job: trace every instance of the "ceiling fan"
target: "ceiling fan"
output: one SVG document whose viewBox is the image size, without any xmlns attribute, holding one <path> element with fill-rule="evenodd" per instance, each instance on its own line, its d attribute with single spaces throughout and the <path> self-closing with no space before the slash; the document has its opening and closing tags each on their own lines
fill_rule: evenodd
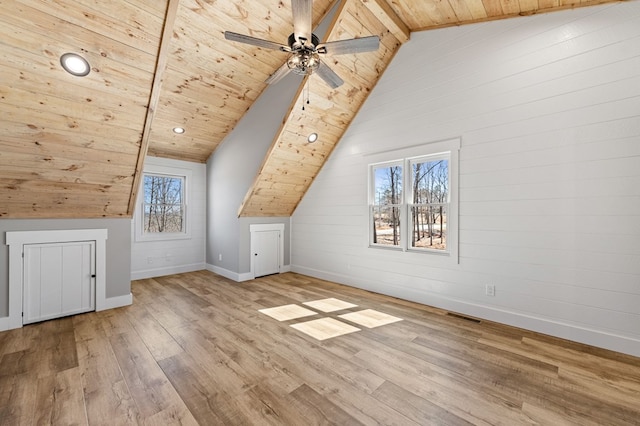
<svg viewBox="0 0 640 426">
<path fill-rule="evenodd" d="M 273 84 L 281 79 L 290 72 L 300 75 L 309 75 L 315 73 L 334 89 L 345 83 L 332 69 L 320 60 L 320 55 L 326 54 L 335 55 L 376 51 L 379 47 L 379 36 L 373 36 L 328 42 L 320 44 L 318 37 L 312 33 L 312 0 L 291 0 L 293 16 L 293 32 L 288 38 L 288 44 L 286 45 L 233 32 L 225 31 L 224 35 L 227 40 L 234 41 L 289 53 L 287 61 L 266 80 L 266 84 Z"/>
</svg>

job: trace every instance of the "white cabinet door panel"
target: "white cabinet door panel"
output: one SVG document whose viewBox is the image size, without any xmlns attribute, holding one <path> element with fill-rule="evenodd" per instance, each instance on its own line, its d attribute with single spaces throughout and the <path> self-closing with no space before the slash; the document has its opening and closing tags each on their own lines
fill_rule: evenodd
<svg viewBox="0 0 640 426">
<path fill-rule="evenodd" d="M 35 322 L 95 310 L 95 242 L 91 241 L 43 244 L 28 244 L 24 246 L 23 324 Z"/>
</svg>

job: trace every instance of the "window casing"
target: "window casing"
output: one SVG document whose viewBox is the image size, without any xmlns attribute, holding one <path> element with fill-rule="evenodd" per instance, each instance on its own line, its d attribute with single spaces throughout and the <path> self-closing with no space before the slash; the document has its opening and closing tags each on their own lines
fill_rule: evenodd
<svg viewBox="0 0 640 426">
<path fill-rule="evenodd" d="M 457 168 L 459 139 L 440 142 L 384 154 L 377 157 L 401 154 L 403 158 L 369 164 L 369 247 L 445 255 L 457 259 Z M 426 155 L 414 155 L 425 151 Z"/>
</svg>

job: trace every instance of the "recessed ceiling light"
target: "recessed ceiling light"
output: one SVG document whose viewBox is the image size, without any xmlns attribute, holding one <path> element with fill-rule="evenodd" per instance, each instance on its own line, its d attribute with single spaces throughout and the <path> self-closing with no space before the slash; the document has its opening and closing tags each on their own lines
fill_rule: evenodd
<svg viewBox="0 0 640 426">
<path fill-rule="evenodd" d="M 183 134 L 185 131 L 185 129 L 181 127 L 175 127 L 172 129 L 174 133 L 179 134 Z"/>
<path fill-rule="evenodd" d="M 90 70 L 90 66 L 87 60 L 77 54 L 73 53 L 66 53 L 61 56 L 60 61 L 61 65 L 66 71 L 75 76 L 85 76 L 89 74 Z"/>
<path fill-rule="evenodd" d="M 308 142 L 311 143 L 315 142 L 318 138 L 318 134 L 314 132 L 315 133 L 311 133 L 308 137 Z"/>
</svg>

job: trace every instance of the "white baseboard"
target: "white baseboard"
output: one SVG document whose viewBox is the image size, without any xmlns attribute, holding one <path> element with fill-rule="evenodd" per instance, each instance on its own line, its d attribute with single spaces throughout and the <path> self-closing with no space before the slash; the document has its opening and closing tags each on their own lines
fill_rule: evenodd
<svg viewBox="0 0 640 426">
<path fill-rule="evenodd" d="M 244 281 L 247 279 L 241 279 L 241 274 L 222 268 L 218 266 L 206 263 L 206 270 L 210 271 L 229 279 L 238 282 Z"/>
<path fill-rule="evenodd" d="M 251 280 L 255 278 L 251 272 L 243 273 L 238 273 L 210 264 L 206 264 L 206 269 L 211 272 L 215 273 L 237 282 L 242 282 Z M 284 265 L 281 269 L 281 273 L 291 272 L 291 265 Z"/>
<path fill-rule="evenodd" d="M 349 276 L 293 265 L 290 270 L 297 273 L 395 297 L 478 318 L 496 322 L 589 345 L 635 356 L 640 357 L 640 340 L 603 331 L 579 326 L 549 319 L 467 302 L 428 292 L 424 292 L 413 289 L 395 287 L 388 283 L 377 282 L 369 280 L 363 281 Z"/>
<path fill-rule="evenodd" d="M 104 304 L 99 310 L 106 310 L 131 305 L 133 302 L 133 297 L 131 293 L 126 295 L 108 298 L 105 299 Z M 95 310 L 98 311 L 98 309 Z"/>
<path fill-rule="evenodd" d="M 173 266 L 136 271 L 131 271 L 131 280 L 137 280 L 151 278 L 169 275 L 189 272 L 198 271 L 205 269 L 205 263 L 196 263 L 192 264 Z"/>
<path fill-rule="evenodd" d="M 238 275 L 239 279 L 238 278 L 238 282 L 242 282 L 251 280 L 255 279 L 255 278 L 251 272 L 247 272 L 249 273 L 242 273 Z"/>
<path fill-rule="evenodd" d="M 9 326 L 10 322 L 9 319 L 11 319 L 7 316 L 8 317 L 0 317 L 0 331 L 5 331 L 10 329 Z"/>
</svg>

